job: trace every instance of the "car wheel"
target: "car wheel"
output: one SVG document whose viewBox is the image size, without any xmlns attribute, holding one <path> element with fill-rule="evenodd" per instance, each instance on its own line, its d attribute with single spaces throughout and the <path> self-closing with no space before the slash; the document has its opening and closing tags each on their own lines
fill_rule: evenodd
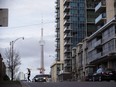
<svg viewBox="0 0 116 87">
<path fill-rule="evenodd" d="M 93 80 L 94 83 L 95 81 L 95 77 L 94 76 L 92 80 Z"/>
</svg>

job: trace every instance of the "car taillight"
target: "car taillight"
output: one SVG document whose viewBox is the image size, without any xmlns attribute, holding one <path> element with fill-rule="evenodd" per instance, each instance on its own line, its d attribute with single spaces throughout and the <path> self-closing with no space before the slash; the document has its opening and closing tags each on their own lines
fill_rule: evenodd
<svg viewBox="0 0 116 87">
<path fill-rule="evenodd" d="M 108 73 L 102 72 L 102 75 L 106 75 Z"/>
<path fill-rule="evenodd" d="M 114 74 L 110 72 L 109 74 L 111 75 Z"/>
<path fill-rule="evenodd" d="M 100 73 L 103 74 L 105 74 L 105 72 Z"/>
</svg>

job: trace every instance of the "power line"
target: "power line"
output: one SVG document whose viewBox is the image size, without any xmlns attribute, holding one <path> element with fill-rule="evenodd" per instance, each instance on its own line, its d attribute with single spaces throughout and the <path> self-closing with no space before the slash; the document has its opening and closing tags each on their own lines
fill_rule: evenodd
<svg viewBox="0 0 116 87">
<path fill-rule="evenodd" d="M 42 24 L 40 23 L 36 24 L 26 25 L 14 27 L 9 27 L 5 29 L 13 29 L 26 27 L 37 26 Z M 47 24 L 56 23 L 53 21 L 49 22 L 45 22 L 43 23 L 44 25 Z"/>
</svg>

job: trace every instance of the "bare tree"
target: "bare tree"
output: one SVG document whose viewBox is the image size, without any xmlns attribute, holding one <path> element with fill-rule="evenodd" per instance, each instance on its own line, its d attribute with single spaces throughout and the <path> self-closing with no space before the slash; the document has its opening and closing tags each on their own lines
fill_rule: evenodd
<svg viewBox="0 0 116 87">
<path fill-rule="evenodd" d="M 11 80 L 13 80 L 16 73 L 17 72 L 18 72 L 19 65 L 21 65 L 21 60 L 19 59 L 21 59 L 18 52 L 14 50 L 10 49 L 6 49 L 5 53 L 6 63 L 6 64 L 8 68 L 11 73 Z M 12 50 L 12 51 L 11 52 L 11 50 Z"/>
</svg>

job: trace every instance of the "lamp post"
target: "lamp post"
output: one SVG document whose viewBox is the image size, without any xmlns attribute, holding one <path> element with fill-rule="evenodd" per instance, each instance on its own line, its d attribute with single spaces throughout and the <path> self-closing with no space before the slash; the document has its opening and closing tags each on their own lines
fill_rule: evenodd
<svg viewBox="0 0 116 87">
<path fill-rule="evenodd" d="M 14 57 L 13 59 L 14 55 L 14 46 L 15 42 L 19 40 L 19 39 L 23 39 L 24 41 L 24 37 L 20 37 L 16 39 L 15 40 L 10 42 L 10 48 L 11 60 L 11 80 L 13 80 L 14 70 L 14 61 L 13 63 Z"/>
</svg>

